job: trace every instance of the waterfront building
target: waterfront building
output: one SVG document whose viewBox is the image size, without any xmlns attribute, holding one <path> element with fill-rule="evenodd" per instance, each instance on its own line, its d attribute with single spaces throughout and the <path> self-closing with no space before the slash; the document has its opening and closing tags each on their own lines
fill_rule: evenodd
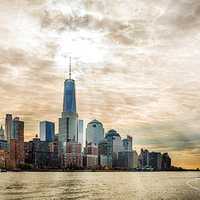
<svg viewBox="0 0 200 200">
<path fill-rule="evenodd" d="M 112 162 L 113 164 L 112 160 L 113 156 L 112 146 L 112 142 L 109 142 L 109 141 L 105 139 L 106 140 L 101 141 L 98 146 L 98 163 L 101 168 L 106 168 L 111 169 L 112 167 Z"/>
<path fill-rule="evenodd" d="M 10 145 L 11 133 L 12 119 L 12 114 L 6 114 L 5 123 L 5 129 L 6 137 L 8 144 L 8 150 L 10 153 Z"/>
<path fill-rule="evenodd" d="M 118 156 L 119 152 L 123 152 L 124 150 L 123 143 L 121 139 L 121 137 L 117 131 L 113 129 L 109 130 L 105 137 L 106 140 L 112 144 L 112 167 L 118 167 Z"/>
<path fill-rule="evenodd" d="M 146 150 L 141 149 L 141 150 L 138 160 L 139 164 L 138 162 L 139 166 L 139 169 L 143 169 L 142 170 L 150 168 L 149 167 L 149 152 L 146 148 Z"/>
<path fill-rule="evenodd" d="M 164 153 L 163 155 L 162 153 L 162 170 L 170 170 L 171 168 L 171 159 L 168 153 Z"/>
<path fill-rule="evenodd" d="M 124 152 L 119 152 L 118 155 L 118 162 L 117 166 L 124 169 L 133 169 L 133 151 L 122 151 Z"/>
<path fill-rule="evenodd" d="M 1 124 L 0 131 L 0 140 L 5 140 L 4 130 L 2 125 Z"/>
<path fill-rule="evenodd" d="M 63 167 L 66 168 L 70 168 L 70 169 L 72 168 L 77 169 L 82 168 L 83 164 L 82 166 L 82 147 L 80 143 L 72 141 L 68 142 L 65 142 L 64 145 L 65 149 L 65 153 L 64 153 L 62 158 L 63 160 Z"/>
<path fill-rule="evenodd" d="M 126 138 L 122 140 L 123 144 L 124 150 L 125 151 L 131 152 L 133 149 L 132 144 L 133 146 L 132 142 L 133 144 L 132 139 L 132 137 L 128 135 L 127 138 Z"/>
<path fill-rule="evenodd" d="M 134 149 L 133 151 L 133 169 L 137 169 L 138 167 L 138 154 Z"/>
<path fill-rule="evenodd" d="M 149 167 L 153 169 L 155 171 L 160 171 L 161 169 L 162 159 L 161 155 L 162 156 L 160 152 L 150 152 L 149 155 Z"/>
<path fill-rule="evenodd" d="M 98 145 L 104 138 L 104 131 L 103 124 L 97 120 L 96 119 L 88 123 L 86 130 L 86 143 L 92 143 L 96 145 Z"/>
<path fill-rule="evenodd" d="M 83 166 L 89 169 L 94 169 L 98 167 L 98 146 L 96 146 L 96 145 L 92 143 L 88 143 L 85 148 L 84 151 L 83 162 Z"/>
<path fill-rule="evenodd" d="M 83 147 L 83 140 L 84 126 L 84 121 L 79 119 L 78 122 L 78 143 L 80 143 Z"/>
<path fill-rule="evenodd" d="M 76 99 L 75 86 L 75 82 L 71 77 L 71 64 L 70 62 L 69 78 L 65 80 L 64 85 L 64 93 L 63 106 L 63 110 L 61 118 L 59 118 L 59 154 L 60 158 L 64 156 L 64 153 L 66 157 L 66 143 L 71 142 L 75 143 L 76 141 L 78 144 L 78 115 L 76 107 Z"/>
<path fill-rule="evenodd" d="M 58 156 L 57 148 L 54 146 L 54 142 L 57 142 L 55 141 L 50 143 L 50 142 L 45 141 L 41 141 L 36 134 L 36 137 L 31 141 L 27 142 L 24 144 L 25 154 L 25 162 L 32 165 L 34 169 L 42 169 L 57 168 L 59 167 Z"/>
<path fill-rule="evenodd" d="M 9 143 L 8 141 L 9 147 L 10 165 L 8 165 L 12 168 L 15 168 L 19 166 L 20 164 L 24 164 L 24 122 L 22 121 L 20 121 L 19 117 L 15 117 L 11 122 L 11 133 L 8 138 L 9 138 Z M 8 126 L 7 127 L 8 129 Z"/>
<path fill-rule="evenodd" d="M 40 140 L 42 141 L 53 142 L 55 135 L 55 124 L 53 122 L 47 121 L 41 121 L 40 124 Z"/>
</svg>

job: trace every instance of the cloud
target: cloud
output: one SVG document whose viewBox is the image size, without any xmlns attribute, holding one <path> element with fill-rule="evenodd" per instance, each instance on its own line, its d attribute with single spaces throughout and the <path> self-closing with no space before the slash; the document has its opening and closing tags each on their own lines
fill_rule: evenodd
<svg viewBox="0 0 200 200">
<path fill-rule="evenodd" d="M 175 164 L 180 164 L 186 166 L 199 166 L 199 156 L 200 110 L 198 105 L 200 101 L 199 88 L 200 83 L 199 76 L 200 69 L 199 52 L 199 3 L 194 0 L 188 2 L 184 1 L 160 0 L 151 1 L 121 0 L 112 1 L 102 0 L 71 1 L 31 0 L 24 0 L 17 4 L 6 1 L 1 1 L 0 6 L 1 15 L 0 20 L 0 71 L 1 75 L 0 84 L 1 99 L 0 97 L 1 118 L 8 112 L 18 115 L 25 121 L 26 139 L 29 139 L 38 132 L 38 121 L 46 119 L 57 122 L 62 108 L 63 82 L 66 77 L 67 65 L 64 55 L 73 57 L 72 62 L 73 76 L 76 80 L 77 92 L 77 99 L 79 116 L 87 122 L 95 117 L 103 122 L 106 130 L 113 128 L 117 129 L 123 137 L 127 134 L 133 135 L 137 149 L 142 146 L 147 147 L 151 150 L 168 151 L 172 154 Z"/>
</svg>

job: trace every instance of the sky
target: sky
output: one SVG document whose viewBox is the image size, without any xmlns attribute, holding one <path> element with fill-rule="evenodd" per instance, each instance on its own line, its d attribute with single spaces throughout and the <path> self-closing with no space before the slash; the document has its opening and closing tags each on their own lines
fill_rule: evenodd
<svg viewBox="0 0 200 200">
<path fill-rule="evenodd" d="M 25 121 L 25 137 L 28 141 L 38 133 L 38 123 L 42 120 L 51 120 L 57 124 L 62 111 L 64 81 L 68 76 L 68 58 L 72 56 L 72 76 L 76 81 L 77 104 L 79 116 L 86 123 L 95 118 L 102 122 L 106 130 L 115 128 L 123 138 L 128 134 L 133 136 L 134 148 L 139 152 L 140 148 L 147 148 L 151 151 L 169 152 L 174 165 L 189 168 L 195 168 L 200 167 L 200 50 L 200 2 L 195 0 L 111 0 L 12 0 L 8 1 L 0 0 L 0 123 L 4 124 L 5 113 L 11 113 Z"/>
</svg>

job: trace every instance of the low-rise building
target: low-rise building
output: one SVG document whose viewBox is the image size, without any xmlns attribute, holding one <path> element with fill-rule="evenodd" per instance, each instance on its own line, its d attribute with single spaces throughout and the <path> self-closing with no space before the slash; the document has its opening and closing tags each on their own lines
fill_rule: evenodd
<svg viewBox="0 0 200 200">
<path fill-rule="evenodd" d="M 94 169 L 98 167 L 98 146 L 96 146 L 96 145 L 92 143 L 88 143 L 85 148 L 84 151 L 83 162 L 83 166 L 89 169 Z"/>
<path fill-rule="evenodd" d="M 65 142 L 64 145 L 64 149 L 65 147 L 63 157 L 63 162 L 62 162 L 64 166 L 62 167 L 67 168 L 82 168 L 83 164 L 82 166 L 82 151 L 81 153 L 82 148 L 81 144 L 73 141 L 69 142 Z"/>
</svg>

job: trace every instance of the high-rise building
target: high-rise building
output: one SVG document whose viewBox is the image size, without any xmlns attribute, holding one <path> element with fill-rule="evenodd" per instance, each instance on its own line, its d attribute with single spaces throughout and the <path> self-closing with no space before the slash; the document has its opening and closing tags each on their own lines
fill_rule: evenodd
<svg viewBox="0 0 200 200">
<path fill-rule="evenodd" d="M 131 136 L 127 136 L 127 138 L 122 140 L 123 144 L 124 150 L 125 151 L 129 152 L 133 150 L 132 145 L 132 137 Z"/>
<path fill-rule="evenodd" d="M 138 154 L 134 149 L 133 151 L 133 168 L 136 169 L 138 168 Z"/>
<path fill-rule="evenodd" d="M 24 163 L 24 122 L 19 120 L 19 118 L 17 117 L 13 119 L 11 123 L 11 132 L 9 144 L 10 144 L 9 153 L 10 157 L 11 167 L 16 167 L 19 165 Z"/>
<path fill-rule="evenodd" d="M 146 148 L 146 150 L 141 149 L 141 150 L 138 160 L 139 164 L 138 162 L 139 166 L 139 168 L 143 170 L 144 169 L 150 168 L 149 167 L 149 152 Z"/>
<path fill-rule="evenodd" d="M 118 156 L 119 152 L 122 152 L 124 150 L 123 143 L 121 139 L 121 137 L 117 131 L 113 129 L 112 129 L 110 130 L 109 130 L 105 137 L 105 139 L 109 141 L 112 145 L 112 152 L 113 152 L 112 157 L 112 161 L 113 163 L 112 162 L 113 167 L 118 167 Z"/>
<path fill-rule="evenodd" d="M 1 124 L 0 131 L 0 140 L 5 140 L 4 130 L 2 125 Z"/>
<path fill-rule="evenodd" d="M 55 124 L 53 122 L 47 121 L 41 121 L 40 124 L 40 140 L 42 141 L 53 142 L 53 141 L 55 137 Z"/>
<path fill-rule="evenodd" d="M 60 158 L 64 156 L 65 158 L 66 156 L 66 146 L 65 146 L 67 142 L 77 142 L 78 144 L 78 115 L 76 107 L 76 99 L 75 86 L 75 82 L 71 77 L 71 64 L 70 62 L 69 78 L 65 80 L 64 85 L 64 93 L 63 106 L 63 110 L 61 118 L 59 118 L 59 154 Z"/>
<path fill-rule="evenodd" d="M 5 123 L 5 130 L 8 146 L 8 151 L 10 151 L 10 145 L 11 133 L 12 119 L 12 114 L 6 114 Z"/>
<path fill-rule="evenodd" d="M 156 171 L 160 171 L 161 169 L 162 159 L 161 155 L 162 156 L 160 152 L 150 152 L 149 155 L 149 167 Z"/>
<path fill-rule="evenodd" d="M 98 145 L 104 138 L 104 131 L 103 124 L 95 119 L 95 120 L 92 121 L 88 123 L 86 130 L 86 143 L 92 143 L 96 145 Z"/>
<path fill-rule="evenodd" d="M 162 153 L 162 170 L 170 170 L 171 168 L 171 159 L 168 153 L 164 153 L 163 155 Z"/>
<path fill-rule="evenodd" d="M 113 155 L 112 146 L 112 142 L 109 142 L 109 141 L 105 139 L 106 140 L 101 141 L 98 146 L 98 156 L 99 160 L 98 162 L 101 167 L 106 168 L 110 168 L 108 169 L 112 168 L 112 161 Z"/>
<path fill-rule="evenodd" d="M 78 122 L 78 143 L 80 143 L 83 147 L 83 135 L 84 125 L 84 121 L 79 119 Z"/>
</svg>

